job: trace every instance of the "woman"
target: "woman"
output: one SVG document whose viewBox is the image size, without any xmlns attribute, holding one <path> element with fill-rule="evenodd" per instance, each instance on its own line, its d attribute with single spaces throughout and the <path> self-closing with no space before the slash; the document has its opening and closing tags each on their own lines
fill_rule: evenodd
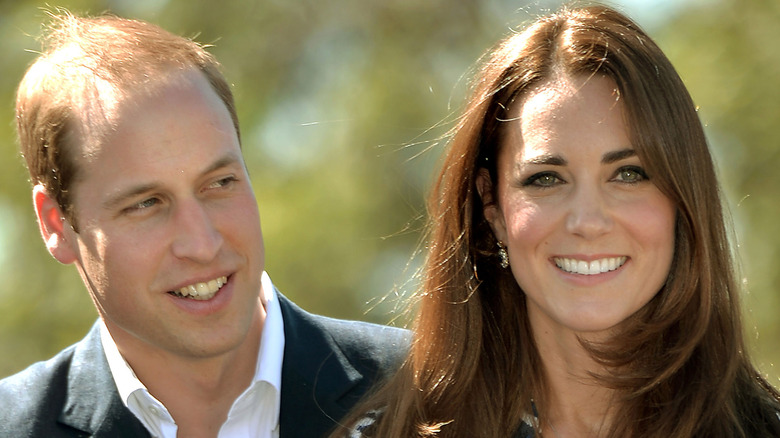
<svg viewBox="0 0 780 438">
<path fill-rule="evenodd" d="M 779 395 L 758 373 L 745 352 L 736 284 L 717 180 L 705 137 L 690 96 L 668 59 L 634 22 L 607 7 L 572 8 L 538 20 L 526 30 L 505 40 L 488 56 L 475 81 L 473 95 L 453 135 L 429 202 L 428 252 L 414 328 L 415 340 L 404 367 L 344 423 L 364 437 L 393 437 L 753 437 L 780 436 Z"/>
</svg>

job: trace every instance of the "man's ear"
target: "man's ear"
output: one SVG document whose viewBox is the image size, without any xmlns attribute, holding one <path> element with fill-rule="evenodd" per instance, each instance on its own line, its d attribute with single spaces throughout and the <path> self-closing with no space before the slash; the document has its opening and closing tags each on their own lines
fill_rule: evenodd
<svg viewBox="0 0 780 438">
<path fill-rule="evenodd" d="M 487 169 L 483 168 L 479 170 L 476 179 L 476 187 L 482 201 L 483 211 L 483 215 L 490 225 L 497 240 L 506 242 L 506 226 L 502 212 L 497 199 L 494 199 L 495 189 L 494 191 L 493 182 Z"/>
<path fill-rule="evenodd" d="M 76 243 L 73 240 L 73 232 L 67 219 L 65 219 L 60 207 L 57 202 L 50 196 L 42 185 L 38 184 L 33 189 L 33 203 L 42 237 L 45 243 L 47 249 L 53 257 L 61 263 L 66 264 L 74 263 L 77 259 Z"/>
</svg>

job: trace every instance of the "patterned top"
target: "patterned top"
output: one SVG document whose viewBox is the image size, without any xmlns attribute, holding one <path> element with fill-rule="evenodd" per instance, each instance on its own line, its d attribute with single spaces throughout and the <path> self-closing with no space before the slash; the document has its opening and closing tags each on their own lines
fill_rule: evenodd
<svg viewBox="0 0 780 438">
<path fill-rule="evenodd" d="M 363 432 L 369 432 L 371 428 L 376 422 L 382 414 L 383 410 L 373 410 L 368 412 L 365 416 L 358 420 L 354 427 L 345 438 L 365 438 L 366 436 Z M 524 421 L 521 424 L 517 431 L 512 435 L 512 438 L 534 438 L 534 428 Z"/>
<path fill-rule="evenodd" d="M 357 422 L 355 426 L 345 438 L 365 438 L 364 431 L 368 432 L 382 414 L 382 410 L 375 410 L 369 412 Z M 517 431 L 510 438 L 535 438 L 534 428 L 529 423 L 535 423 L 536 417 L 532 416 L 527 416 L 521 424 Z M 779 421 L 775 422 L 771 419 L 767 419 L 769 423 L 772 423 L 773 427 L 776 432 L 780 432 L 780 412 L 776 412 L 775 415 Z"/>
<path fill-rule="evenodd" d="M 365 416 L 358 420 L 354 428 L 350 430 L 349 434 L 347 438 L 363 438 L 364 434 L 363 432 L 368 430 L 377 420 L 381 416 L 382 410 L 373 410 L 368 412 Z"/>
</svg>

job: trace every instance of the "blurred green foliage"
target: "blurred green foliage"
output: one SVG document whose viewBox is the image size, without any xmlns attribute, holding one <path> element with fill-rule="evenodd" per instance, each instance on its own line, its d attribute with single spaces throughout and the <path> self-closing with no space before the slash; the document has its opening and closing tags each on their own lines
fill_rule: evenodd
<svg viewBox="0 0 780 438">
<path fill-rule="evenodd" d="M 201 2 L 182 0 L 66 0 L 49 3 L 51 9 L 62 6 L 75 13 L 109 12 L 154 22 L 169 30 L 210 44 L 234 87 L 242 129 L 243 146 L 259 202 L 266 247 L 266 268 L 279 289 L 306 309 L 333 316 L 403 324 L 395 309 L 415 286 L 412 276 L 419 258 L 413 258 L 424 216 L 423 199 L 442 146 L 438 141 L 462 104 L 470 69 L 478 57 L 512 28 L 559 2 L 538 0 L 532 3 L 506 0 L 268 0 Z M 737 0 L 693 2 L 690 6 L 655 16 L 651 31 L 679 69 L 701 111 L 718 158 L 735 218 L 748 285 L 749 329 L 759 364 L 773 377 L 780 374 L 771 364 L 780 361 L 780 297 L 780 270 L 774 268 L 780 246 L 778 189 L 780 185 L 780 132 L 772 129 L 780 118 L 780 50 L 771 44 L 780 37 L 780 9 L 774 0 L 758 0 L 745 5 Z M 57 265 L 44 249 L 35 224 L 26 172 L 16 149 L 13 128 L 13 92 L 27 65 L 34 59 L 41 23 L 47 20 L 40 1 L 0 2 L 0 121 L 0 184 L 0 349 L 0 377 L 51 355 L 80 338 L 97 315 L 73 267 Z"/>
<path fill-rule="evenodd" d="M 701 2 L 668 21 L 656 36 L 679 71 L 697 104 L 716 158 L 735 224 L 745 295 L 743 300 L 746 316 L 746 328 L 755 358 L 762 370 L 771 375 L 776 386 L 780 374 L 780 271 L 777 267 L 780 261 L 780 129 L 780 49 L 775 42 L 780 41 L 780 3 L 774 0 L 753 0 L 749 2 L 731 1 Z"/>
</svg>

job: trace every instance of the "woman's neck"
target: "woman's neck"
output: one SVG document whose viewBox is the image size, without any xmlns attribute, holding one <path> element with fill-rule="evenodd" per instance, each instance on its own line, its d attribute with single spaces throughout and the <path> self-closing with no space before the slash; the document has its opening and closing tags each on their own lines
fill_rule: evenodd
<svg viewBox="0 0 780 438">
<path fill-rule="evenodd" d="M 606 373 L 607 369 L 597 363 L 583 345 L 578 335 L 572 332 L 556 333 L 546 331 L 540 336 L 535 335 L 537 346 L 544 369 L 546 380 L 545 406 L 538 406 L 540 420 L 546 436 L 558 438 L 581 438 L 602 437 L 608 432 L 611 421 L 610 415 L 614 412 L 614 390 L 605 386 L 597 377 Z"/>
</svg>

